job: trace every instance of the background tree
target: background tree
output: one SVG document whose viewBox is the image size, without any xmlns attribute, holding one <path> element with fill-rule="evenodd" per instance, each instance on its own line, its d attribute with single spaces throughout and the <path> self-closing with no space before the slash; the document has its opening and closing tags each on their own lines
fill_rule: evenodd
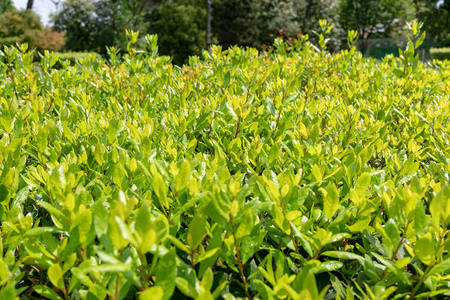
<svg viewBox="0 0 450 300">
<path fill-rule="evenodd" d="M 53 26 L 55 30 L 64 34 L 67 40 L 65 49 L 72 51 L 94 51 L 102 54 L 106 54 L 106 46 L 121 46 L 121 41 L 125 40 L 124 35 L 125 25 L 120 24 L 127 16 L 117 1 L 114 2 L 102 0 L 98 1 L 86 0 L 67 0 L 62 3 L 62 7 L 59 12 L 52 16 Z"/>
<path fill-rule="evenodd" d="M 418 1 L 414 1 L 415 7 L 417 14 L 417 18 L 424 23 L 423 29 L 427 32 L 427 35 L 432 37 L 442 45 L 447 47 L 450 46 L 450 0 L 438 1 L 439 0 Z"/>
<path fill-rule="evenodd" d="M 34 2 L 34 0 L 27 0 L 27 4 L 26 9 L 28 10 L 32 10 Z"/>
<path fill-rule="evenodd" d="M 341 38 L 347 33 L 343 29 L 339 17 L 339 2 L 336 0 L 307 0 L 305 1 L 294 1 L 296 10 L 299 16 L 300 29 L 304 33 L 309 34 L 310 40 L 317 44 L 318 40 L 318 37 L 315 33 L 321 32 L 319 21 L 321 19 L 327 20 L 329 24 L 333 26 L 332 32 L 327 36 L 329 38 L 328 49 L 333 52 L 338 51 L 341 47 Z"/>
<path fill-rule="evenodd" d="M 106 46 L 114 46 L 124 49 L 126 45 L 125 29 L 140 31 L 142 35 L 148 32 L 150 13 L 157 8 L 158 3 L 156 2 L 141 0 L 66 0 L 62 3 L 62 7 L 57 13 L 52 16 L 53 27 L 59 32 L 64 33 L 67 39 L 66 50 L 75 51 L 94 51 L 101 54 L 106 54 Z"/>
<path fill-rule="evenodd" d="M 43 28 L 42 24 L 38 15 L 37 15 L 30 10 L 26 10 L 18 11 L 14 9 L 13 10 L 5 13 L 0 17 L 0 48 L 7 45 L 12 45 L 26 43 L 28 43 L 31 49 L 35 48 L 39 51 L 47 50 L 58 51 L 64 46 L 65 40 L 63 36 L 49 28 Z"/>
<path fill-rule="evenodd" d="M 31 44 L 33 43 L 42 37 L 42 25 L 39 16 L 29 10 L 18 11 L 14 9 L 12 11 L 5 13 L 2 17 L 0 28 L 0 42 L 1 46 L 9 45 L 13 45 L 17 43 L 27 43 Z"/>
<path fill-rule="evenodd" d="M 333 51 L 339 50 L 343 33 L 339 21 L 338 9 L 338 4 L 336 0 L 278 0 L 274 1 L 266 0 L 259 0 L 259 27 L 260 39 L 265 39 L 265 44 L 271 44 L 281 29 L 284 36 L 289 37 L 296 37 L 299 32 L 303 34 L 308 34 L 313 42 L 317 42 L 317 37 L 314 32 L 320 32 L 319 19 L 327 19 L 329 24 L 334 25 L 333 34 L 330 35 L 329 49 Z"/>
<path fill-rule="evenodd" d="M 53 16 L 54 28 L 65 35 L 67 39 L 66 49 L 73 51 L 79 51 L 92 50 L 100 47 L 99 42 L 96 38 L 95 33 L 97 29 L 94 13 L 96 6 L 92 0 L 67 0 L 62 3 L 62 8 L 59 13 Z"/>
<path fill-rule="evenodd" d="M 212 1 L 210 0 L 206 0 L 206 41 L 205 39 L 206 45 L 206 50 L 209 52 L 211 49 L 211 13 Z"/>
<path fill-rule="evenodd" d="M 213 10 L 213 29 L 217 36 L 219 44 L 228 47 L 232 45 L 249 46 L 260 48 L 264 45 L 272 45 L 274 38 L 282 34 L 286 37 L 296 37 L 299 32 L 310 34 L 312 40 L 317 39 L 312 31 L 319 31 L 318 19 L 326 19 L 335 26 L 334 33 L 334 37 L 331 42 L 332 48 L 338 50 L 340 43 L 340 36 L 342 33 L 339 23 L 338 16 L 336 12 L 337 2 L 333 0 L 246 0 L 242 1 L 232 0 L 222 0 L 214 3 Z"/>
<path fill-rule="evenodd" d="M 224 50 L 233 45 L 248 46 L 254 46 L 258 45 L 258 32 L 257 23 L 258 13 L 257 9 L 258 7 L 253 0 L 223 0 L 219 1 L 214 1 L 212 8 L 212 30 L 217 39 L 218 43 L 223 46 Z"/>
<path fill-rule="evenodd" d="M 377 37 L 390 37 L 400 35 L 404 30 L 405 26 L 405 22 L 413 19 L 415 14 L 413 5 L 411 1 L 387 0 L 342 0 L 340 7 L 340 22 L 345 32 L 352 30 L 357 30 L 360 39 L 367 39 Z"/>
<path fill-rule="evenodd" d="M 205 28 L 206 8 L 204 0 L 179 0 L 177 1 L 165 1 L 159 5 L 157 9 L 150 15 L 150 26 L 148 32 L 158 34 L 158 42 L 159 52 L 164 55 L 169 55 L 173 57 L 173 62 L 177 64 L 181 64 L 187 61 L 188 57 L 192 55 L 199 55 L 206 49 L 205 36 Z"/>
<path fill-rule="evenodd" d="M 0 1 L 0 16 L 4 14 L 4 13 L 12 10 L 13 8 L 12 0 L 4 0 Z"/>
</svg>

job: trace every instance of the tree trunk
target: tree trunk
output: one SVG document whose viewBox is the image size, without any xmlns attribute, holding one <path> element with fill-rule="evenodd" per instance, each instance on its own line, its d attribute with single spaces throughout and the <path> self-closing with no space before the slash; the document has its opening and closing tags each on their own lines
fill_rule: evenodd
<svg viewBox="0 0 450 300">
<path fill-rule="evenodd" d="M 27 5 L 26 9 L 28 10 L 32 10 L 33 4 L 34 4 L 34 0 L 29 0 L 27 1 Z"/>
<path fill-rule="evenodd" d="M 208 52 L 211 50 L 211 0 L 206 0 L 207 4 L 206 23 L 206 48 Z"/>
<path fill-rule="evenodd" d="M 311 12 L 312 4 L 313 6 L 312 0 L 308 0 L 307 3 L 305 11 L 305 18 L 303 24 L 303 31 L 305 31 L 308 26 L 309 22 L 310 23 Z"/>
</svg>

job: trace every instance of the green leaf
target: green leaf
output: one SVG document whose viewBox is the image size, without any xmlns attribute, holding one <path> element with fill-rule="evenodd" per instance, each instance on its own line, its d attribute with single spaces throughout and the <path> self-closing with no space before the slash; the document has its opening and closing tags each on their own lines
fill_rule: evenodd
<svg viewBox="0 0 450 300">
<path fill-rule="evenodd" d="M 140 235 L 144 235 L 151 227 L 152 225 L 151 218 L 149 210 L 149 206 L 145 205 L 141 207 L 137 211 L 136 215 L 135 226 L 134 226 L 136 230 Z"/>
<path fill-rule="evenodd" d="M 109 144 L 111 144 L 114 142 L 119 125 L 119 121 L 117 120 L 112 120 L 114 121 L 110 122 L 107 130 L 107 139 Z"/>
<path fill-rule="evenodd" d="M 36 139 L 36 144 L 38 148 L 38 151 L 42 153 L 43 152 L 44 152 L 47 147 L 48 140 L 47 139 L 47 130 L 44 126 L 44 128 L 41 128 L 38 133 Z"/>
<path fill-rule="evenodd" d="M 358 262 L 362 264 L 364 262 L 364 258 L 361 256 L 350 252 L 340 251 L 325 251 L 320 254 L 322 255 L 335 258 L 337 258 L 347 260 L 358 260 Z"/>
<path fill-rule="evenodd" d="M 313 165 L 311 169 L 312 179 L 314 182 L 318 182 L 322 181 L 322 173 L 319 166 L 315 164 L 316 165 Z"/>
<path fill-rule="evenodd" d="M 157 267 L 155 276 L 156 280 L 155 286 L 161 287 L 164 292 L 163 300 L 167 300 L 171 298 L 173 294 L 175 287 L 175 281 L 177 272 L 176 265 L 176 259 L 175 248 L 173 248 L 160 259 Z"/>
<path fill-rule="evenodd" d="M 95 159 L 97 163 L 101 166 L 103 165 L 104 159 L 105 147 L 103 144 L 99 143 L 95 145 L 94 156 Z"/>
<path fill-rule="evenodd" d="M 191 249 L 193 250 L 197 249 L 197 248 L 204 238 L 206 233 L 206 218 L 205 211 L 203 208 L 199 208 L 196 212 L 189 226 L 187 237 L 187 241 Z"/>
<path fill-rule="evenodd" d="M 230 82 L 231 76 L 231 75 L 230 71 L 227 71 L 224 76 L 223 87 L 225 89 L 227 89 Z"/>
<path fill-rule="evenodd" d="M 275 106 L 273 102 L 270 98 L 267 97 L 266 100 L 266 107 L 270 114 L 275 118 L 276 118 L 276 110 Z"/>
<path fill-rule="evenodd" d="M 219 255 L 221 251 L 224 235 L 224 231 L 222 227 L 217 225 L 211 228 L 212 236 L 209 240 L 205 253 L 201 254 L 197 259 L 197 262 L 201 262 L 199 271 L 198 275 L 202 277 L 207 268 L 212 267 L 216 262 Z"/>
<path fill-rule="evenodd" d="M 0 299 L 12 299 L 16 299 L 16 291 L 14 287 L 14 284 L 10 283 L 0 289 Z"/>
<path fill-rule="evenodd" d="M 2 184 L 0 184 L 0 203 L 5 202 L 7 202 L 8 203 L 10 199 L 9 189 L 4 185 Z"/>
<path fill-rule="evenodd" d="M 87 296 L 87 300 L 100 300 L 105 299 L 107 295 L 107 291 L 102 287 L 99 285 L 91 285 L 89 288 Z"/>
<path fill-rule="evenodd" d="M 48 270 L 48 276 L 49 278 L 51 283 L 56 287 L 61 290 L 64 289 L 64 275 L 62 270 L 59 264 L 52 264 Z"/>
<path fill-rule="evenodd" d="M 413 222 L 415 231 L 420 235 L 425 233 L 425 229 L 427 224 L 427 220 L 424 207 L 423 208 L 423 203 L 421 200 L 417 200 L 416 207 L 414 211 L 414 218 Z"/>
<path fill-rule="evenodd" d="M 97 201 L 93 206 L 94 228 L 97 236 L 99 239 L 102 235 L 106 235 L 108 231 L 108 213 L 102 202 L 103 201 Z"/>
<path fill-rule="evenodd" d="M 81 270 L 79 268 L 73 267 L 71 270 L 71 272 L 75 278 L 81 282 L 84 285 L 88 287 L 90 287 L 93 285 L 94 285 L 90 278 Z"/>
<path fill-rule="evenodd" d="M 313 253 L 310 241 L 301 233 L 293 223 L 291 223 L 291 227 L 294 234 L 300 241 L 302 245 L 302 246 L 305 250 L 310 256 L 311 257 L 313 257 Z"/>
<path fill-rule="evenodd" d="M 328 261 L 321 263 L 321 265 L 320 266 L 315 268 L 312 270 L 314 274 L 322 273 L 325 272 L 329 272 L 334 271 L 340 269 L 343 265 L 343 263 L 339 261 Z"/>
<path fill-rule="evenodd" d="M 153 177 L 152 187 L 160 202 L 160 204 L 166 208 L 169 208 L 169 203 L 167 199 L 167 191 L 165 183 L 161 175 L 157 172 L 156 172 Z"/>
<path fill-rule="evenodd" d="M 235 233 L 237 242 L 241 240 L 243 237 L 248 236 L 251 232 L 254 226 L 253 215 L 250 209 L 248 209 L 241 220 L 239 226 L 237 227 L 236 234 Z"/>
<path fill-rule="evenodd" d="M 279 157 L 281 153 L 281 149 L 279 148 L 278 144 L 274 144 L 271 148 L 268 157 L 268 161 L 270 166 L 272 166 L 275 164 Z"/>
<path fill-rule="evenodd" d="M 206 291 L 210 291 L 213 284 L 214 279 L 214 275 L 212 270 L 210 269 L 212 268 L 209 268 L 204 272 L 201 283 L 203 287 Z"/>
<path fill-rule="evenodd" d="M 444 205 L 449 201 L 444 200 L 444 197 L 441 197 L 442 193 L 438 193 L 431 201 L 431 203 L 429 207 L 430 210 L 433 223 L 436 228 L 439 228 L 440 223 L 445 213 L 445 209 Z"/>
<path fill-rule="evenodd" d="M 339 194 L 337 189 L 334 183 L 330 182 L 328 186 L 326 188 L 326 194 L 324 200 L 324 212 L 327 218 L 331 219 L 337 211 L 339 207 Z"/>
<path fill-rule="evenodd" d="M 177 192 L 178 191 L 182 191 L 187 185 L 189 181 L 191 173 L 190 163 L 189 162 L 185 160 L 181 165 L 178 173 L 176 177 L 175 184 Z"/>
<path fill-rule="evenodd" d="M 35 292 L 48 299 L 55 300 L 62 300 L 62 298 L 54 291 L 50 288 L 46 286 L 42 285 L 35 285 L 33 288 Z"/>
<path fill-rule="evenodd" d="M 278 299 L 272 289 L 263 282 L 260 280 L 254 280 L 254 283 L 257 290 L 260 295 L 261 293 L 262 298 L 265 300 L 274 300 Z"/>
<path fill-rule="evenodd" d="M 116 249 L 121 250 L 127 246 L 129 242 L 123 237 L 122 232 L 114 217 L 110 217 L 109 221 L 108 222 L 108 234 L 109 238 L 115 247 Z"/>
<path fill-rule="evenodd" d="M 181 277 L 177 277 L 175 281 L 177 288 L 185 295 L 191 298 L 197 299 L 198 293 L 193 285 L 186 279 Z"/>
<path fill-rule="evenodd" d="M 261 230 L 261 225 L 258 223 L 253 225 L 250 234 L 242 238 L 240 245 L 241 259 L 244 264 L 247 263 L 260 248 L 263 242 L 266 232 Z"/>
<path fill-rule="evenodd" d="M 393 262 L 376 253 L 372 252 L 371 254 L 379 260 L 382 264 L 386 266 L 387 269 L 395 275 L 398 279 L 402 281 L 403 284 L 409 285 L 411 284 L 403 269 L 399 269 Z"/>
<path fill-rule="evenodd" d="M 428 276 L 435 274 L 447 273 L 450 269 L 450 259 L 447 259 L 437 264 L 429 271 Z"/>
<path fill-rule="evenodd" d="M 436 296 L 444 294 L 448 295 L 448 292 L 450 292 L 450 289 L 439 289 L 439 290 L 427 292 L 421 293 L 415 296 L 415 298 L 423 298 L 432 299 L 436 299 Z"/>
<path fill-rule="evenodd" d="M 28 236 L 39 236 L 45 233 L 45 232 L 56 233 L 60 233 L 65 232 L 57 228 L 53 227 L 35 227 L 37 228 L 33 228 L 27 231 L 25 235 Z"/>
<path fill-rule="evenodd" d="M 156 231 L 159 242 L 164 242 L 167 237 L 169 234 L 169 223 L 166 217 L 162 215 L 161 215 L 155 219 L 153 223 L 153 229 Z"/>
<path fill-rule="evenodd" d="M 292 285 L 293 289 L 299 291 L 304 290 L 308 290 L 313 300 L 314 299 L 319 299 L 319 294 L 315 277 L 310 267 L 304 267 L 297 275 Z"/>
<path fill-rule="evenodd" d="M 222 205 L 219 194 L 213 194 L 215 195 L 211 195 L 210 201 L 206 207 L 206 212 L 207 216 L 219 224 L 223 226 L 225 226 L 228 222 L 229 217 L 225 212 L 224 206 Z"/>
<path fill-rule="evenodd" d="M 359 197 L 365 196 L 364 195 L 367 190 L 369 186 L 371 181 L 371 177 L 370 173 L 366 172 L 364 172 L 364 173 L 360 175 L 355 184 L 355 189 Z"/>
<path fill-rule="evenodd" d="M 434 245 L 433 238 L 431 233 L 427 233 L 423 235 L 418 239 L 414 248 L 414 252 L 417 256 L 425 265 L 429 265 L 435 261 L 435 250 Z"/>
<path fill-rule="evenodd" d="M 86 239 L 90 231 L 92 223 L 92 214 L 90 210 L 84 210 L 77 215 L 76 221 L 78 225 L 79 231 L 79 239 L 80 243 L 83 243 Z"/>
<path fill-rule="evenodd" d="M 165 299 L 164 296 L 164 291 L 162 287 L 158 286 L 153 286 L 140 293 L 139 299 L 142 300 L 161 300 Z"/>
<path fill-rule="evenodd" d="M 384 224 L 385 231 L 389 238 L 392 242 L 393 246 L 395 245 L 396 247 L 400 242 L 400 232 L 398 228 L 397 227 L 396 221 L 394 219 L 390 219 Z"/>
<path fill-rule="evenodd" d="M 182 242 L 175 237 L 174 237 L 170 235 L 169 234 L 168 238 L 173 244 L 174 246 L 188 254 L 191 254 L 191 252 L 187 246 Z"/>
</svg>

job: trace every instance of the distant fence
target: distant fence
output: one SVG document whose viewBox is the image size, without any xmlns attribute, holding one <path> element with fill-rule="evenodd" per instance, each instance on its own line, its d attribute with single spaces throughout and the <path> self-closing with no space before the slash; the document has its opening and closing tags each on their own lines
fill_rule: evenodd
<svg viewBox="0 0 450 300">
<path fill-rule="evenodd" d="M 359 40 L 356 44 L 357 49 L 366 57 L 371 57 L 381 59 L 388 54 L 392 54 L 395 56 L 399 56 L 398 48 L 405 50 L 409 39 L 405 38 L 380 38 L 378 39 L 373 39 Z M 422 45 L 417 49 L 417 52 L 420 60 L 428 60 L 432 59 L 430 52 L 430 48 L 434 47 L 438 47 L 441 45 L 432 38 L 426 37 Z"/>
</svg>

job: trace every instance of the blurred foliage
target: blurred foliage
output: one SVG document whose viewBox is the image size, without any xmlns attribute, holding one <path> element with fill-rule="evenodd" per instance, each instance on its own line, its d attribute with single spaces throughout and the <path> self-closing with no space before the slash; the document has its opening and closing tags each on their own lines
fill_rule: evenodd
<svg viewBox="0 0 450 300">
<path fill-rule="evenodd" d="M 424 23 L 423 29 L 427 31 L 427 35 L 433 36 L 437 40 L 444 46 L 450 46 L 450 1 L 448 0 L 441 1 L 433 0 L 428 0 L 424 1 L 416 1 L 416 10 L 418 18 Z"/>
<path fill-rule="evenodd" d="M 360 39 L 396 37 L 403 35 L 407 22 L 417 18 L 425 23 L 423 28 L 428 32 L 428 36 L 436 38 L 444 46 L 450 44 L 450 36 L 448 29 L 450 1 L 427 0 L 423 1 L 415 0 L 241 0 L 212 0 L 212 42 L 221 45 L 225 49 L 235 45 L 262 49 L 267 45 L 272 45 L 275 38 L 281 36 L 286 40 L 308 34 L 310 41 L 317 45 L 321 30 L 318 20 L 326 19 L 333 28 L 326 42 L 328 51 L 336 52 L 343 48 L 346 38 L 345 32 L 356 29 Z M 205 30 L 206 2 L 202 0 L 173 0 L 169 1 L 155 0 L 64 0 L 62 9 L 53 18 L 54 28 L 59 32 L 64 33 L 67 39 L 65 50 L 74 51 L 94 51 L 103 55 L 107 54 L 106 46 L 113 46 L 124 51 L 128 42 L 125 36 L 124 28 L 145 34 L 159 34 L 159 53 L 172 56 L 174 64 L 186 63 L 189 56 L 200 55 L 205 47 Z M 142 49 L 146 43 L 141 38 L 135 45 L 137 49 Z"/>
<path fill-rule="evenodd" d="M 115 21 L 110 18 L 111 14 L 109 7 L 102 5 L 104 1 L 95 2 L 91 0 L 68 0 L 62 3 L 62 8 L 59 13 L 53 16 L 54 28 L 59 32 L 63 33 L 68 40 L 64 50 L 79 51 L 87 50 L 91 51 L 106 52 L 105 47 L 114 41 L 114 29 L 113 22 Z"/>
<path fill-rule="evenodd" d="M 318 43 L 319 35 L 321 29 L 319 25 L 321 19 L 327 20 L 333 26 L 333 30 L 329 37 L 329 49 L 331 52 L 335 52 L 339 50 L 341 46 L 341 39 L 346 39 L 346 32 L 343 31 L 339 22 L 338 5 L 337 1 L 333 0 L 305 0 L 302 4 L 297 6 L 297 10 L 300 18 L 301 30 L 310 35 L 310 40 L 314 43 Z M 303 1 L 294 1 L 294 3 L 300 3 Z"/>
<path fill-rule="evenodd" d="M 219 44 L 223 46 L 226 49 L 237 44 L 244 46 L 255 46 L 255 42 L 257 38 L 259 31 L 257 27 L 258 17 L 258 5 L 255 4 L 255 1 L 249 0 L 222 0 L 218 1 L 214 1 L 212 8 L 212 29 L 217 38 Z"/>
<path fill-rule="evenodd" d="M 149 32 L 158 34 L 158 45 L 160 53 L 164 55 L 169 55 L 173 57 L 173 63 L 180 64 L 187 62 L 188 57 L 192 55 L 200 55 L 202 50 L 206 48 L 205 37 L 205 28 L 206 8 L 203 0 L 179 0 L 177 1 L 167 1 L 158 6 L 152 17 L 153 23 L 150 27 Z"/>
<path fill-rule="evenodd" d="M 56 69 L 62 69 L 70 65 L 71 66 L 76 66 L 78 61 L 78 63 L 84 61 L 88 58 L 94 57 L 94 61 L 96 56 L 97 58 L 97 53 L 91 52 L 92 53 L 84 52 L 67 52 L 65 53 L 59 53 L 58 56 L 58 60 L 53 67 Z"/>
<path fill-rule="evenodd" d="M 0 20 L 0 47 L 3 47 L 7 45 L 11 45 L 27 43 L 33 48 L 35 48 L 39 51 L 42 51 L 46 49 L 54 51 L 58 51 L 65 45 L 65 37 L 59 33 L 52 30 L 52 29 L 43 27 L 38 16 L 30 10 L 26 10 L 18 11 L 14 9 L 1 15 Z"/>
<path fill-rule="evenodd" d="M 411 1 L 407 0 L 342 0 L 340 7 L 340 16 L 339 20 L 345 31 L 352 30 L 357 30 L 358 34 L 361 39 L 388 37 L 402 35 L 405 27 L 405 22 L 414 18 L 414 11 Z"/>
<path fill-rule="evenodd" d="M 13 5 L 11 0 L 1 0 L 0 3 L 0 15 L 4 14 L 4 13 L 12 10 L 13 9 Z"/>
<path fill-rule="evenodd" d="M 27 43 L 31 44 L 41 38 L 42 30 L 42 25 L 40 22 L 39 16 L 30 11 L 21 11 L 13 10 L 2 15 L 1 19 L 0 34 L 0 43 L 2 46 L 7 45 L 18 43 Z"/>
<path fill-rule="evenodd" d="M 297 37 L 299 34 L 309 34 L 312 42 L 317 43 L 318 39 L 318 35 L 314 34 L 320 32 L 319 19 L 326 19 L 334 26 L 333 33 L 329 41 L 329 50 L 339 50 L 343 33 L 339 24 L 336 1 L 332 0 L 322 0 L 318 1 L 312 0 L 264 0 L 246 1 L 224 0 L 215 2 L 213 13 L 213 31 L 217 34 L 218 42 L 225 47 L 235 45 L 256 47 L 261 49 L 265 45 L 271 45 L 276 37 L 283 36 L 288 39 Z"/>
<path fill-rule="evenodd" d="M 450 48 L 446 47 L 448 48 L 431 48 L 430 51 L 434 59 L 441 60 L 450 60 Z"/>
<path fill-rule="evenodd" d="M 50 51 L 60 51 L 64 46 L 66 42 L 66 38 L 60 33 L 55 31 L 49 27 L 46 27 L 42 32 L 42 37 L 34 43 L 34 47 L 35 45 L 39 51 L 49 50 Z"/>
</svg>

